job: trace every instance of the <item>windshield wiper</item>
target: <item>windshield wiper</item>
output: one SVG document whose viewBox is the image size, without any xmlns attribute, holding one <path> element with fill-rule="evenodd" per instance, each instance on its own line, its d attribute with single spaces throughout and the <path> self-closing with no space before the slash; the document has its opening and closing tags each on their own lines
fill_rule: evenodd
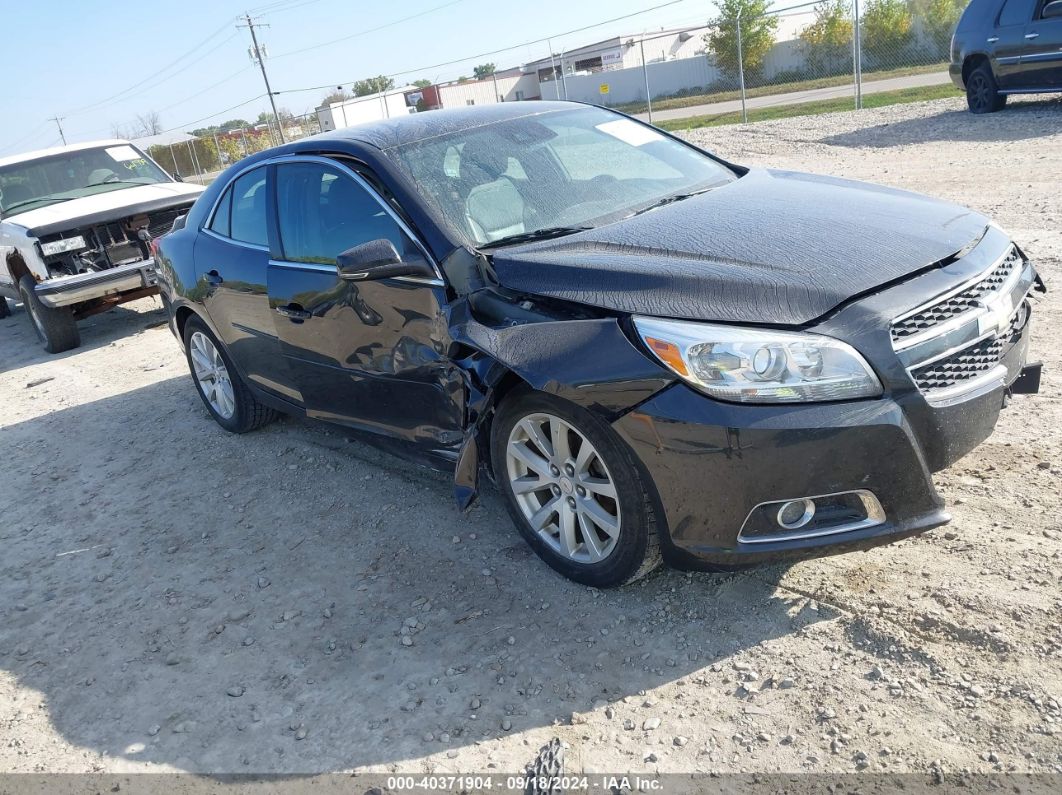
<svg viewBox="0 0 1062 795">
<path fill-rule="evenodd" d="M 153 184 L 153 183 L 136 180 L 108 179 L 103 181 L 94 183 L 90 183 L 84 187 L 92 187 L 104 185 L 117 184 L 141 185 Z"/>
<path fill-rule="evenodd" d="M 717 186 L 711 186 L 700 190 L 670 195 L 663 198 L 655 202 L 632 213 L 629 217 L 633 217 L 667 205 L 681 201 L 708 192 Z"/>
<path fill-rule="evenodd" d="M 3 212 L 9 215 L 15 208 L 31 204 L 42 202 L 49 204 L 58 203 L 72 200 L 74 197 L 58 197 L 54 198 L 42 197 L 38 197 L 33 199 L 25 200 L 10 205 L 3 208 Z"/>
<path fill-rule="evenodd" d="M 560 237 L 592 229 L 592 226 L 584 225 L 582 226 L 565 226 L 547 227 L 528 232 L 513 234 L 479 245 L 480 250 L 497 247 Z"/>
</svg>

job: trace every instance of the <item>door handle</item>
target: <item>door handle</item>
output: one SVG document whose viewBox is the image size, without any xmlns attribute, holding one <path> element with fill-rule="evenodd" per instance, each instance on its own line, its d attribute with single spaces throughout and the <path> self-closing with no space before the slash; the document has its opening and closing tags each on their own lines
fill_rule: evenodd
<svg viewBox="0 0 1062 795">
<path fill-rule="evenodd" d="M 289 305 L 276 307 L 275 310 L 279 314 L 292 320 L 301 322 L 312 317 L 312 313 L 304 309 L 298 304 L 287 304 Z"/>
<path fill-rule="evenodd" d="M 999 37 L 990 37 L 987 39 L 987 43 L 993 44 L 999 41 Z"/>
<path fill-rule="evenodd" d="M 1030 34 L 1025 34 L 1024 38 L 1028 40 L 1035 39 L 1041 34 L 1037 33 L 1028 33 Z"/>
<path fill-rule="evenodd" d="M 217 270 L 212 270 L 205 274 L 205 279 L 208 284 L 212 286 L 217 286 L 223 283 L 224 279 L 220 275 Z"/>
</svg>

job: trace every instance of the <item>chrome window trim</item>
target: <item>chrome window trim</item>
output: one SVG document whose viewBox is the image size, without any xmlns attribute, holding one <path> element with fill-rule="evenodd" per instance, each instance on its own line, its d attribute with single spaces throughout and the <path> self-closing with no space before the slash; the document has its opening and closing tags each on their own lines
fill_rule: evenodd
<svg viewBox="0 0 1062 795">
<path fill-rule="evenodd" d="M 337 266 L 332 266 L 321 263 L 310 263 L 271 258 L 268 264 L 271 266 L 294 270 L 310 270 L 335 276 L 339 280 Z M 433 279 L 425 277 L 403 276 L 389 278 L 388 281 L 396 281 L 425 286 L 444 287 L 446 283 L 439 279 Z"/>
<path fill-rule="evenodd" d="M 238 240 L 234 238 L 223 236 L 204 226 L 200 229 L 200 233 L 204 233 L 222 242 L 257 251 L 267 253 L 270 251 L 270 247 Z"/>
<path fill-rule="evenodd" d="M 742 524 L 737 537 L 738 543 L 751 544 L 775 543 L 828 536 L 877 526 L 886 523 L 886 514 L 875 494 L 867 489 L 852 489 L 845 491 L 787 499 L 765 501 L 757 504 L 749 512 Z M 743 537 L 744 530 L 756 511 L 767 506 L 778 505 L 797 500 L 816 500 L 854 493 L 858 496 L 867 514 L 865 519 L 818 530 L 783 532 L 766 537 Z"/>
</svg>

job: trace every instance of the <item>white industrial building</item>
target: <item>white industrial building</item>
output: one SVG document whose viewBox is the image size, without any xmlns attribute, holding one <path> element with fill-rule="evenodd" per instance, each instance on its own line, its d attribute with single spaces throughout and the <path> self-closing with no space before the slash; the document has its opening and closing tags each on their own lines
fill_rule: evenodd
<svg viewBox="0 0 1062 795">
<path fill-rule="evenodd" d="M 417 90 L 410 85 L 378 93 L 359 97 L 343 101 L 329 103 L 316 109 L 317 116 L 322 132 L 349 127 L 357 124 L 410 114 L 414 110 L 407 105 L 406 93 Z"/>
</svg>

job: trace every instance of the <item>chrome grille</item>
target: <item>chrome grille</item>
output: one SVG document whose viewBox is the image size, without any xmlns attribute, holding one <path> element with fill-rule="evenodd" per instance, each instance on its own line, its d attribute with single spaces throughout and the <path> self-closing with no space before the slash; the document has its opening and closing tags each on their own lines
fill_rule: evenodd
<svg viewBox="0 0 1062 795">
<path fill-rule="evenodd" d="M 929 330 L 980 306 L 980 301 L 998 292 L 1022 264 L 1022 260 L 1016 248 L 1012 247 L 1007 255 L 982 279 L 960 291 L 892 324 L 891 331 L 893 342 L 900 342 Z"/>
<path fill-rule="evenodd" d="M 927 365 L 911 370 L 911 375 L 919 389 L 926 393 L 955 386 L 992 370 L 999 362 L 1002 356 L 1005 342 L 1004 336 L 984 340 L 950 356 Z"/>
</svg>

